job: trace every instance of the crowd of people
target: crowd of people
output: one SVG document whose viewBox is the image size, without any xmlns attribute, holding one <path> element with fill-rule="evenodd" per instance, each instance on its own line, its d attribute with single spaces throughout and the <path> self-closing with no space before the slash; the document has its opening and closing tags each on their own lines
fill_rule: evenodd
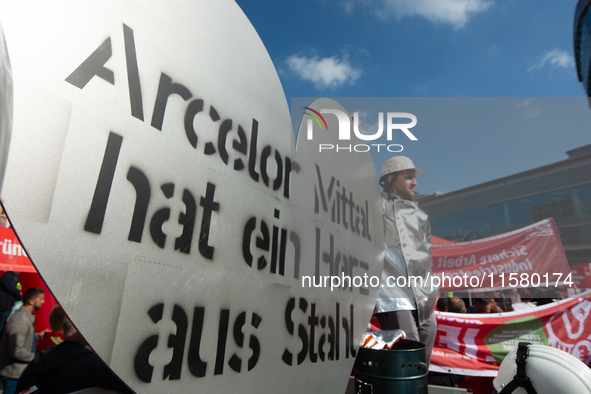
<svg viewBox="0 0 591 394">
<path fill-rule="evenodd" d="M 70 393 L 93 387 L 99 387 L 121 393 L 133 393 L 130 389 L 125 385 L 89 347 L 83 336 L 79 333 L 62 308 L 57 305 L 53 307 L 49 315 L 50 329 L 35 333 L 35 314 L 45 302 L 45 294 L 42 289 L 34 287 L 27 289 L 23 295 L 18 282 L 18 275 L 12 272 L 5 272 L 0 279 L 0 324 L 3 328 L 0 339 L 0 380 L 3 386 L 3 394 L 12 394 L 35 388 L 31 393 L 51 394 Z M 14 292 L 15 287 L 19 292 Z"/>
<path fill-rule="evenodd" d="M 553 289 L 540 288 L 524 289 L 512 288 L 501 291 L 489 291 L 477 293 L 477 297 L 473 300 L 473 305 L 466 307 L 466 302 L 470 302 L 468 298 L 450 297 L 440 297 L 437 301 L 437 311 L 460 313 L 500 313 L 513 311 L 522 305 L 533 305 L 538 306 L 547 304 L 564 298 L 560 293 Z"/>
</svg>

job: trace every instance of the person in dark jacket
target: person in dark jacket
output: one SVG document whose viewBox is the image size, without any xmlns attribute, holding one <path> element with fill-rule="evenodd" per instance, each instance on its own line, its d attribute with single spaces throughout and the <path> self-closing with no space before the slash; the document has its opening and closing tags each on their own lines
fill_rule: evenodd
<svg viewBox="0 0 591 394">
<path fill-rule="evenodd" d="M 40 394 L 56 394 L 69 393 L 93 387 L 98 387 L 122 393 L 133 393 L 106 365 L 94 352 L 86 347 L 87 343 L 68 318 L 64 317 L 63 325 L 65 340 L 59 345 L 50 347 L 39 353 L 23 372 L 17 384 L 17 393 L 33 386 L 37 387 Z"/>
<path fill-rule="evenodd" d="M 0 278 L 0 336 L 4 328 L 7 320 L 16 302 L 21 299 L 21 293 L 18 275 L 17 272 L 5 271 Z"/>
<path fill-rule="evenodd" d="M 14 394 L 18 380 L 27 365 L 34 359 L 36 342 L 44 337 L 46 330 L 35 334 L 35 312 L 41 308 L 45 301 L 45 295 L 43 290 L 39 288 L 31 287 L 25 293 L 23 297 L 23 305 L 11 316 L 6 325 L 0 341 L 0 380 L 3 385 L 3 394 Z"/>
</svg>

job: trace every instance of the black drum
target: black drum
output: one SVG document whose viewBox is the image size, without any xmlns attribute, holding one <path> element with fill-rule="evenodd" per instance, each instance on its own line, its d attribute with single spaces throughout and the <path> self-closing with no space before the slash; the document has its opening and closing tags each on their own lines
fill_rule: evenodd
<svg viewBox="0 0 591 394">
<path fill-rule="evenodd" d="M 379 350 L 360 347 L 355 363 L 355 388 L 357 394 L 428 394 L 428 383 L 425 345 L 415 341 L 402 339 L 394 344 L 392 350 Z"/>
</svg>

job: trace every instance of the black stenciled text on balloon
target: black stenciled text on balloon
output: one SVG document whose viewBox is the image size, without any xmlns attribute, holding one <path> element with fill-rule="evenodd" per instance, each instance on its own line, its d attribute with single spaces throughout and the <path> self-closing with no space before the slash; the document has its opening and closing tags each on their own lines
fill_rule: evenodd
<svg viewBox="0 0 591 394">
<path fill-rule="evenodd" d="M 179 105 L 177 100 L 169 102 L 171 95 L 180 97 L 185 106 L 183 124 L 188 146 L 207 156 L 216 156 L 225 165 L 231 165 L 234 171 L 245 174 L 253 181 L 282 194 L 284 198 L 289 198 L 289 188 L 292 163 L 290 158 L 282 155 L 278 150 L 269 145 L 258 148 L 258 121 L 253 118 L 249 132 L 229 118 L 224 119 L 213 105 L 208 105 L 203 98 L 195 98 L 187 85 L 173 79 L 163 71 L 160 76 L 150 123 L 153 129 L 166 132 L 166 116 L 168 105 Z M 220 203 L 214 200 L 216 185 L 208 181 L 206 194 L 199 199 L 187 186 L 178 193 L 186 211 L 178 217 L 178 223 L 183 226 L 183 234 L 174 240 L 174 249 L 184 253 L 190 253 L 192 236 L 199 204 L 202 208 L 199 250 L 203 257 L 212 259 L 214 247 L 209 244 L 209 227 L 213 219 L 212 214 L 219 210 Z M 165 248 L 166 236 L 162 229 L 162 224 L 170 219 L 170 208 L 163 208 L 157 211 L 147 224 L 146 214 L 151 197 L 159 193 L 140 166 L 132 165 L 127 169 L 127 179 L 133 186 L 136 192 L 136 199 L 128 237 L 128 241 L 141 242 L 144 227 L 148 225 L 153 242 L 161 248 Z M 110 132 L 90 208 L 84 227 L 85 231 L 97 234 L 101 233 L 120 151 L 123 144 L 123 137 L 115 132 Z M 95 77 L 115 86 L 116 79 L 113 71 L 104 66 L 114 53 L 110 36 L 64 80 L 82 90 Z M 131 116 L 144 122 L 144 110 L 133 29 L 123 24 L 124 46 Z M 218 129 L 216 141 L 202 141 L 194 127 L 194 121 L 198 116 L 211 122 Z M 173 197 L 175 185 L 171 182 L 159 185 L 167 200 Z M 275 170 L 269 170 L 268 161 L 274 162 Z"/>
</svg>

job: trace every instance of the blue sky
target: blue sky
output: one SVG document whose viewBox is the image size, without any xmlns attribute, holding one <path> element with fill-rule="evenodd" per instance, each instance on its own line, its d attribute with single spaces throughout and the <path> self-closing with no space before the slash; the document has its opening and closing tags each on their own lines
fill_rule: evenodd
<svg viewBox="0 0 591 394">
<path fill-rule="evenodd" d="M 279 73 L 288 102 L 295 97 L 352 97 L 584 97 L 584 91 L 576 76 L 573 54 L 573 21 L 577 0 L 334 0 L 270 1 L 238 0 L 239 4 L 261 37 Z M 591 108 L 577 104 L 580 120 L 568 126 L 568 130 L 552 128 L 526 130 L 528 125 L 520 128 L 500 127 L 494 135 L 478 135 L 478 121 L 490 118 L 491 114 L 475 119 L 472 126 L 461 132 L 443 120 L 439 130 L 424 130 L 418 142 L 403 151 L 425 170 L 417 188 L 420 192 L 451 191 L 566 159 L 565 151 L 591 143 Z M 387 156 L 373 155 L 378 168 Z M 449 176 L 450 172 L 466 168 L 468 172 Z M 541 111 L 552 111 L 551 103 L 546 102 Z"/>
</svg>

